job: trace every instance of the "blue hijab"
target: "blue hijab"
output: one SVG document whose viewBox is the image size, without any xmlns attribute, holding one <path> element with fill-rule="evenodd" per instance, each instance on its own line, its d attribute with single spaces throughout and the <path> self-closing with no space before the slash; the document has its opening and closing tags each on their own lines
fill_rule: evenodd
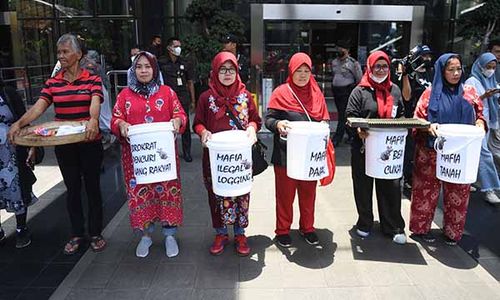
<svg viewBox="0 0 500 300">
<path fill-rule="evenodd" d="M 486 67 L 486 65 L 492 61 L 498 62 L 495 55 L 489 52 L 484 53 L 477 58 L 472 67 L 471 75 L 477 79 L 481 83 L 483 87 L 486 91 L 493 88 L 497 88 L 497 84 L 495 74 L 489 78 L 485 77 L 482 72 Z M 500 95 L 496 94 L 491 97 L 487 98 L 489 110 L 489 122 L 493 128 L 498 126 L 498 114 L 499 108 L 498 99 Z"/>
<path fill-rule="evenodd" d="M 464 99 L 463 94 L 463 84 L 465 81 L 465 74 L 462 72 L 460 80 L 456 85 L 452 86 L 445 79 L 444 74 L 446 65 L 451 58 L 456 58 L 460 59 L 458 54 L 451 53 L 447 53 L 440 56 L 436 62 L 434 68 L 435 72 L 431 90 L 428 111 L 428 120 L 432 123 L 447 124 L 451 123 L 468 124 L 474 125 L 475 119 L 475 111 L 471 104 Z"/>
</svg>

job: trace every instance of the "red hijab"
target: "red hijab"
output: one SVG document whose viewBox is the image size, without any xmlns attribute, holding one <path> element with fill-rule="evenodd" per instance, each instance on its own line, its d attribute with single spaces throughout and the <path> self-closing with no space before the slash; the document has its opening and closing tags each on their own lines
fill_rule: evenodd
<svg viewBox="0 0 500 300">
<path fill-rule="evenodd" d="M 299 52 L 292 56 L 289 62 L 288 69 L 289 73 L 286 84 L 281 85 L 273 91 L 268 107 L 268 108 L 286 111 L 291 111 L 303 113 L 304 111 L 288 87 L 289 86 L 301 101 L 311 118 L 315 120 L 329 120 L 329 115 L 324 96 L 319 87 L 315 79 L 311 74 L 309 81 L 305 86 L 301 87 L 298 86 L 293 83 L 293 75 L 297 69 L 303 65 L 306 65 L 311 71 L 312 67 L 312 63 L 310 58 L 306 53 Z"/>
<path fill-rule="evenodd" d="M 382 51 L 376 51 L 368 56 L 367 61 L 367 68 L 359 84 L 359 86 L 371 88 L 375 90 L 376 97 L 378 109 L 378 114 L 380 118 L 392 118 L 392 112 L 394 100 L 391 94 L 391 90 L 392 84 L 390 77 L 390 69 L 387 78 L 381 83 L 377 83 L 371 79 L 370 74 L 373 74 L 373 70 L 374 66 L 378 60 L 382 60 L 386 61 L 390 68 L 390 61 L 388 55 Z"/>
<path fill-rule="evenodd" d="M 238 63 L 236 57 L 230 52 L 224 51 L 218 53 L 213 59 L 211 65 L 211 71 L 210 75 L 209 88 L 211 95 L 215 97 L 215 103 L 220 108 L 216 115 L 216 119 L 218 119 L 226 113 L 226 107 L 232 110 L 235 117 L 239 114 L 234 109 L 234 105 L 238 103 L 237 98 L 240 94 L 245 93 L 246 89 L 240 78 L 238 71 Z M 236 70 L 236 79 L 234 83 L 229 86 L 225 86 L 220 82 L 218 77 L 220 69 L 224 63 L 229 61 Z"/>
</svg>

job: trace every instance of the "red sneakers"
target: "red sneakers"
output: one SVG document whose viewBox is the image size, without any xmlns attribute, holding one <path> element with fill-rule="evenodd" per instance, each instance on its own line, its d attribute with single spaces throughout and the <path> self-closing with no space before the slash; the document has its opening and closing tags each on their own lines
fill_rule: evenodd
<svg viewBox="0 0 500 300">
<path fill-rule="evenodd" d="M 236 235 L 235 238 L 235 247 L 237 252 L 239 256 L 248 256 L 250 253 L 250 248 L 248 245 L 247 241 L 247 237 L 244 235 Z"/>
<path fill-rule="evenodd" d="M 213 255 L 219 255 L 223 253 L 225 245 L 229 242 L 229 238 L 228 235 L 224 235 L 218 234 L 215 237 L 215 239 L 211 247 L 210 248 L 210 253 Z"/>
</svg>

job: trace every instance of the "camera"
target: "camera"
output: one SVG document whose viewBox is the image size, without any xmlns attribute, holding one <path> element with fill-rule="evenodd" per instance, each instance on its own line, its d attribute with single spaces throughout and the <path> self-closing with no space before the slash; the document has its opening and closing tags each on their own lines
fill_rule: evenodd
<svg viewBox="0 0 500 300">
<path fill-rule="evenodd" d="M 424 55 L 432 53 L 429 47 L 425 45 L 418 45 L 410 50 L 409 54 L 401 59 L 394 59 L 393 63 L 397 63 L 396 74 L 399 78 L 404 75 L 408 75 L 411 77 L 415 77 L 415 73 L 417 72 L 417 69 L 424 68 L 428 68 L 432 66 L 431 61 L 423 58 Z"/>
</svg>

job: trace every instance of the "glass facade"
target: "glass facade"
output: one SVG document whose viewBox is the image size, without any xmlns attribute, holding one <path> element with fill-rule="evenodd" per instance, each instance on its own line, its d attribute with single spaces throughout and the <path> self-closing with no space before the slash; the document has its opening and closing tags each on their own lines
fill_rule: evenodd
<svg viewBox="0 0 500 300">
<path fill-rule="evenodd" d="M 129 64 L 129 51 L 132 46 L 138 44 L 143 48 L 147 47 L 152 36 L 158 34 L 165 40 L 172 36 L 179 36 L 182 40 L 200 29 L 186 18 L 186 11 L 192 0 L 8 0 L 1 3 L 0 10 L 9 11 L 11 16 L 9 24 L 0 24 L 0 35 L 5 42 L 0 47 L 0 62 L 3 67 L 30 66 L 34 75 L 44 77 L 50 68 L 56 63 L 55 44 L 60 35 L 67 32 L 76 32 L 84 38 L 89 49 L 94 49 L 104 55 L 108 67 L 114 69 L 126 69 Z M 286 57 L 297 51 L 304 51 L 309 53 L 313 59 L 316 71 L 327 81 L 329 62 L 336 55 L 335 42 L 340 38 L 348 37 L 353 43 L 352 52 L 360 61 L 364 61 L 368 52 L 384 43 L 390 42 L 385 49 L 395 57 L 405 55 L 411 47 L 409 37 L 411 22 L 386 22 L 372 23 L 361 20 L 345 22 L 291 21 L 281 20 L 279 21 L 265 21 L 264 26 L 264 75 L 274 77 L 279 83 L 286 75 Z M 240 52 L 250 58 L 251 50 L 251 4 L 314 4 L 419 5 L 425 7 L 425 15 L 422 42 L 430 45 L 438 53 L 453 49 L 466 54 L 469 43 L 456 37 L 454 19 L 464 10 L 482 2 L 471 0 L 449 0 L 443 1 L 423 0 L 407 1 L 385 0 L 358 0 L 346 1 L 324 0 L 217 0 L 222 9 L 233 11 L 244 20 L 245 27 Z"/>
</svg>

